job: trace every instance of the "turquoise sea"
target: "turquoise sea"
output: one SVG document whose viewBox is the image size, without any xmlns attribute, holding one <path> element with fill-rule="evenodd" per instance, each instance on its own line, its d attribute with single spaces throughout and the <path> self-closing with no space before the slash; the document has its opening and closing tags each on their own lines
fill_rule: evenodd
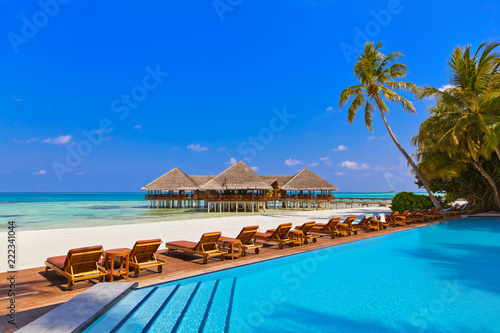
<svg viewBox="0 0 500 333">
<path fill-rule="evenodd" d="M 186 209 L 147 209 L 147 202 L 144 198 L 145 193 L 136 192 L 132 193 L 0 193 L 0 221 L 16 221 L 19 230 L 33 230 L 62 228 L 85 227 L 153 222 L 236 215 L 253 214 L 251 213 L 208 213 L 203 209 L 198 210 Z M 335 197 L 340 198 L 391 198 L 397 193 L 393 192 L 336 192 Z"/>
</svg>

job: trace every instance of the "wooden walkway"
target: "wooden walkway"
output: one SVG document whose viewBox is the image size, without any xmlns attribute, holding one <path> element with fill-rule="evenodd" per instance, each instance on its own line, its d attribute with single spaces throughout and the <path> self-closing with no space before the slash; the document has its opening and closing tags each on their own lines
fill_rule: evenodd
<svg viewBox="0 0 500 333">
<path fill-rule="evenodd" d="M 413 224 L 406 227 L 389 227 L 388 229 L 369 233 L 361 232 L 354 236 L 332 239 L 328 236 L 319 238 L 317 244 L 311 243 L 302 246 L 286 247 L 280 251 L 276 245 L 265 245 L 258 256 L 251 252 L 245 257 L 234 260 L 226 260 L 222 262 L 217 259 L 210 259 L 207 265 L 203 265 L 200 257 L 189 255 L 174 251 L 167 257 L 163 246 L 158 257 L 167 261 L 162 273 L 158 273 L 154 270 L 142 270 L 138 278 L 134 278 L 132 273 L 127 282 L 138 282 L 140 287 L 166 282 L 188 277 L 217 271 L 299 253 L 321 248 L 332 246 L 401 231 L 417 228 L 450 220 L 457 217 L 441 220 L 429 221 L 425 223 Z M 66 291 L 66 279 L 62 278 L 50 270 L 47 276 L 44 275 L 44 267 L 40 267 L 16 272 L 16 323 L 15 327 L 8 323 L 7 311 L 6 307 L 9 300 L 6 296 L 8 287 L 6 283 L 8 276 L 12 273 L 0 273 L 0 317 L 0 332 L 13 332 L 79 294 L 95 284 L 98 280 L 76 282 L 72 291 Z M 115 277 L 116 284 L 127 280 Z"/>
</svg>

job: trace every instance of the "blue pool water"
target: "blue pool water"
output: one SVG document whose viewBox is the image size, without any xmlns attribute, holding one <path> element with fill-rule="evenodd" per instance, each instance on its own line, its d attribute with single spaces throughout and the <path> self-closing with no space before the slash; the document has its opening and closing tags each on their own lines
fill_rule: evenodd
<svg viewBox="0 0 500 333">
<path fill-rule="evenodd" d="M 500 219 L 469 218 L 373 238 L 250 265 L 140 289 L 132 292 L 88 328 L 85 332 L 199 332 L 369 332 L 500 332 L 498 313 L 500 306 Z"/>
</svg>

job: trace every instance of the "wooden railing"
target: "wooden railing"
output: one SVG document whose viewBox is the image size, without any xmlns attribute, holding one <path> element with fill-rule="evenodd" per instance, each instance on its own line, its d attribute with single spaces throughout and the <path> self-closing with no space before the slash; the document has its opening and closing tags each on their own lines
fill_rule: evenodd
<svg viewBox="0 0 500 333">
<path fill-rule="evenodd" d="M 146 200 L 195 200 L 198 198 L 197 195 L 181 194 L 146 194 L 145 197 Z"/>
<path fill-rule="evenodd" d="M 208 195 L 206 199 L 208 201 L 234 201 L 238 202 L 251 201 L 265 201 L 272 200 L 266 195 L 247 195 L 249 194 L 243 195 L 236 195 L 215 194 L 211 195 Z"/>
</svg>

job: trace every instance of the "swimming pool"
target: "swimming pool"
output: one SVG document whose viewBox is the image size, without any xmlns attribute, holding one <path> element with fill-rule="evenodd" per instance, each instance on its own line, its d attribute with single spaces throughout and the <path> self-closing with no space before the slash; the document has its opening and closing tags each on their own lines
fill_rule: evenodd
<svg viewBox="0 0 500 333">
<path fill-rule="evenodd" d="M 280 332 L 284 331 L 323 332 L 500 332 L 497 318 L 500 305 L 500 219 L 486 218 L 467 218 L 368 239 L 186 279 L 140 289 L 132 292 L 90 326 L 85 332 Z"/>
</svg>

